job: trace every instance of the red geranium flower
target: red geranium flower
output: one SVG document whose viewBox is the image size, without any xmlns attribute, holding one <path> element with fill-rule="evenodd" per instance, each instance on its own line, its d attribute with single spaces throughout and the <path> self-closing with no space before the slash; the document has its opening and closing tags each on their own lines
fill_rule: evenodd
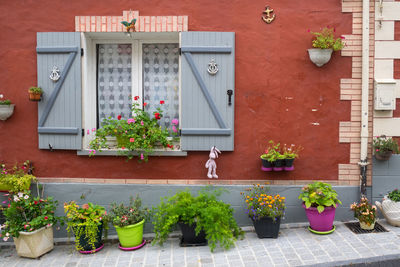
<svg viewBox="0 0 400 267">
<path fill-rule="evenodd" d="M 122 116 L 120 115 L 118 115 L 117 118 L 119 120 L 121 120 Z"/>
<path fill-rule="evenodd" d="M 166 101 L 162 100 L 161 99 L 160 104 L 164 104 L 165 102 Z"/>
<path fill-rule="evenodd" d="M 34 201 L 35 206 L 37 204 L 39 203 L 36 201 Z"/>
<path fill-rule="evenodd" d="M 160 118 L 160 112 L 159 114 L 158 112 L 154 114 L 156 119 L 159 120 Z"/>
<path fill-rule="evenodd" d="M 48 218 L 48 216 L 45 216 L 44 219 L 47 220 Z"/>
<path fill-rule="evenodd" d="M 147 104 L 145 101 L 143 104 L 144 108 Z"/>
<path fill-rule="evenodd" d="M 139 98 L 139 96 L 135 96 L 134 99 L 134 100 L 138 100 Z"/>
</svg>

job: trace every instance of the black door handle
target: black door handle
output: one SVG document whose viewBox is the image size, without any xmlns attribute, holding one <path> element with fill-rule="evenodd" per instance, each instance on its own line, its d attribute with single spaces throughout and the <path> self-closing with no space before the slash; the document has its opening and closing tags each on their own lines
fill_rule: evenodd
<svg viewBox="0 0 400 267">
<path fill-rule="evenodd" d="M 233 94 L 233 90 L 227 90 L 228 100 L 228 105 L 231 105 L 232 104 L 231 99 L 231 98 Z"/>
</svg>

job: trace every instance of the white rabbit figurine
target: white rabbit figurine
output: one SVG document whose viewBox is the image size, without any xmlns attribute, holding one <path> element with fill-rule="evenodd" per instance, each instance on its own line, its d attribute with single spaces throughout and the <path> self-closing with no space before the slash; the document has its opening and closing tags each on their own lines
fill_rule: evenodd
<svg viewBox="0 0 400 267">
<path fill-rule="evenodd" d="M 210 149 L 209 160 L 206 162 L 205 167 L 208 168 L 208 175 L 207 173 L 208 178 L 218 178 L 217 174 L 216 173 L 217 166 L 215 160 L 217 157 L 218 159 L 218 153 L 222 153 L 214 146 Z"/>
</svg>

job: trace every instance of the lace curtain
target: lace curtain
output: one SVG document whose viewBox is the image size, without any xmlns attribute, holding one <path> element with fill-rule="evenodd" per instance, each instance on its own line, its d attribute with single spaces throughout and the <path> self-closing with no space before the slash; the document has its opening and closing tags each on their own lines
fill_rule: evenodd
<svg viewBox="0 0 400 267">
<path fill-rule="evenodd" d="M 98 105 L 98 116 L 100 125 L 101 127 L 103 119 L 110 117 L 115 118 L 119 115 L 121 115 L 123 119 L 128 119 L 131 115 L 131 71 L 132 49 L 131 44 L 100 44 L 98 47 L 98 97 L 97 101 Z"/>
<path fill-rule="evenodd" d="M 151 116 L 153 116 L 153 112 L 155 112 L 157 107 L 161 107 L 164 116 L 160 121 L 160 125 L 167 128 L 171 133 L 173 130 L 173 124 L 170 122 L 174 119 L 179 120 L 179 82 L 178 78 L 179 68 L 179 61 L 178 44 L 164 43 L 160 44 L 143 44 L 142 62 L 143 84 L 143 101 L 147 103 L 144 110 Z M 166 103 L 160 104 L 161 99 Z"/>
</svg>

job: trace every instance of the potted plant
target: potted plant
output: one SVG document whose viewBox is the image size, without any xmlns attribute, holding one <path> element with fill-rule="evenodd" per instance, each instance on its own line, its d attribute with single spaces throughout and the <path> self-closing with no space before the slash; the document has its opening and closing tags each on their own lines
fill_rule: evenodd
<svg viewBox="0 0 400 267">
<path fill-rule="evenodd" d="M 200 190 L 197 196 L 193 196 L 189 190 L 181 191 L 170 197 L 163 198 L 157 207 L 153 208 L 153 221 L 155 236 L 153 243 L 162 245 L 178 223 L 183 235 L 181 241 L 181 246 L 206 245 L 207 241 L 212 252 L 218 243 L 225 249 L 228 249 L 234 245 L 234 241 L 243 234 L 233 217 L 233 209 L 229 205 L 218 199 L 223 190 L 211 190 L 208 188 Z"/>
<path fill-rule="evenodd" d="M 329 61 L 331 57 L 332 52 L 340 50 L 344 47 L 343 37 L 335 38 L 334 34 L 336 28 L 324 27 L 321 32 L 311 32 L 314 36 L 312 43 L 313 48 L 308 50 L 309 55 L 310 59 L 316 66 L 321 67 Z"/>
<path fill-rule="evenodd" d="M 15 105 L 16 104 L 12 104 L 10 100 L 6 99 L 4 99 L 4 97 L 1 93 L 0 96 L 0 120 L 5 120 L 9 118 L 13 113 Z"/>
<path fill-rule="evenodd" d="M 360 203 L 353 203 L 350 207 L 354 212 L 354 217 L 358 219 L 360 224 L 360 228 L 364 229 L 365 230 L 373 230 L 375 225 L 376 217 L 376 207 L 375 205 L 371 205 L 366 197 L 362 197 L 360 201 Z"/>
<path fill-rule="evenodd" d="M 279 150 L 280 143 L 276 144 L 275 143 L 272 139 L 268 142 L 269 144 L 265 150 L 265 153 L 260 156 L 262 164 L 261 170 L 266 171 L 272 171 L 274 166 L 277 159 L 277 150 Z"/>
<path fill-rule="evenodd" d="M 111 203 L 111 208 L 109 214 L 109 221 L 113 224 L 116 229 L 120 243 L 120 248 L 122 249 L 131 250 L 139 248 L 146 243 L 143 239 L 143 228 L 145 220 L 148 216 L 148 209 L 141 209 L 141 200 L 138 195 L 135 199 L 132 196 L 130 199 L 129 205 L 125 205 L 122 203 L 118 205 L 115 203 Z"/>
<path fill-rule="evenodd" d="M 294 163 L 295 158 L 298 158 L 299 156 L 299 152 L 304 149 L 303 148 L 302 146 L 297 146 L 293 144 L 292 143 L 289 147 L 285 144 L 284 143 L 283 152 L 285 163 L 284 171 L 290 171 L 294 170 L 293 161 Z"/>
<path fill-rule="evenodd" d="M 377 160 L 379 160 L 384 161 L 389 159 L 393 153 L 398 154 L 399 152 L 398 142 L 390 137 L 386 137 L 385 135 L 381 135 L 374 138 L 373 143 L 374 155 Z"/>
<path fill-rule="evenodd" d="M 338 204 L 341 204 L 341 202 L 337 197 L 337 192 L 333 189 L 331 185 L 327 183 L 317 181 L 311 184 L 307 185 L 302 188 L 302 192 L 300 193 L 299 198 L 303 201 L 302 205 L 306 212 L 306 214 L 310 224 L 309 230 L 315 233 L 319 234 L 323 234 L 330 233 L 334 231 L 333 223 L 335 215 L 335 211 Z"/>
<path fill-rule="evenodd" d="M 107 118 L 102 123 L 102 127 L 96 130 L 95 137 L 90 143 L 91 152 L 90 155 L 93 156 L 97 150 L 100 151 L 105 148 L 110 148 L 107 144 L 107 140 L 110 135 L 116 137 L 117 143 L 117 147 L 122 150 L 118 151 L 132 160 L 133 157 L 131 151 L 136 151 L 139 155 L 139 159 L 142 161 L 148 161 L 148 156 L 154 149 L 156 147 L 160 145 L 165 148 L 173 149 L 173 146 L 169 137 L 170 134 L 167 129 L 162 129 L 158 122 L 162 118 L 163 114 L 160 107 L 153 113 L 153 117 L 150 117 L 148 113 L 139 108 L 139 97 L 136 96 L 132 105 L 132 114 L 136 114 L 133 117 L 126 120 L 122 119 L 120 115 L 115 119 Z M 164 101 L 160 101 L 160 106 L 164 105 Z"/>
<path fill-rule="evenodd" d="M 75 236 L 75 246 L 78 251 L 83 254 L 95 253 L 103 248 L 102 237 L 103 231 L 104 229 L 104 237 L 108 236 L 107 235 L 108 226 L 106 212 L 104 207 L 91 203 L 83 204 L 81 207 L 74 202 L 76 201 L 71 201 L 64 204 L 64 210 L 66 214 L 67 229 L 68 233 L 73 232 Z"/>
<path fill-rule="evenodd" d="M 394 190 L 385 195 L 381 203 L 377 201 L 375 202 L 376 206 L 380 209 L 386 220 L 389 224 L 395 226 L 400 227 L 400 192 L 398 189 L 394 189 Z"/>
<path fill-rule="evenodd" d="M 29 100 L 32 101 L 40 101 L 41 99 L 42 93 L 43 95 L 43 90 L 39 87 L 30 87 L 28 91 L 29 93 Z"/>
<path fill-rule="evenodd" d="M 0 164 L 0 191 L 6 191 L 14 193 L 21 192 L 29 190 L 32 180 L 36 182 L 36 177 L 32 175 L 33 168 L 29 160 L 27 160 L 21 165 L 15 164 L 12 169 L 7 169 L 5 164 Z"/>
<path fill-rule="evenodd" d="M 252 221 L 257 235 L 260 238 L 277 238 L 279 232 L 281 219 L 284 215 L 285 207 L 285 197 L 281 197 L 279 194 L 275 195 L 268 195 L 268 188 L 257 184 L 243 192 L 241 194 L 244 198 L 246 205 L 246 212 Z"/>
<path fill-rule="evenodd" d="M 53 216 L 57 205 L 57 201 L 54 201 L 52 197 L 45 198 L 37 197 L 33 197 L 29 192 L 25 193 L 20 192 L 14 195 L 10 195 L 9 199 L 10 203 L 8 207 L 4 208 L 3 213 L 6 219 L 1 235 L 4 241 L 6 241 L 11 237 L 13 237 L 18 255 L 22 257 L 37 258 L 53 249 L 54 245 L 53 238 L 53 226 L 60 218 Z"/>
</svg>

